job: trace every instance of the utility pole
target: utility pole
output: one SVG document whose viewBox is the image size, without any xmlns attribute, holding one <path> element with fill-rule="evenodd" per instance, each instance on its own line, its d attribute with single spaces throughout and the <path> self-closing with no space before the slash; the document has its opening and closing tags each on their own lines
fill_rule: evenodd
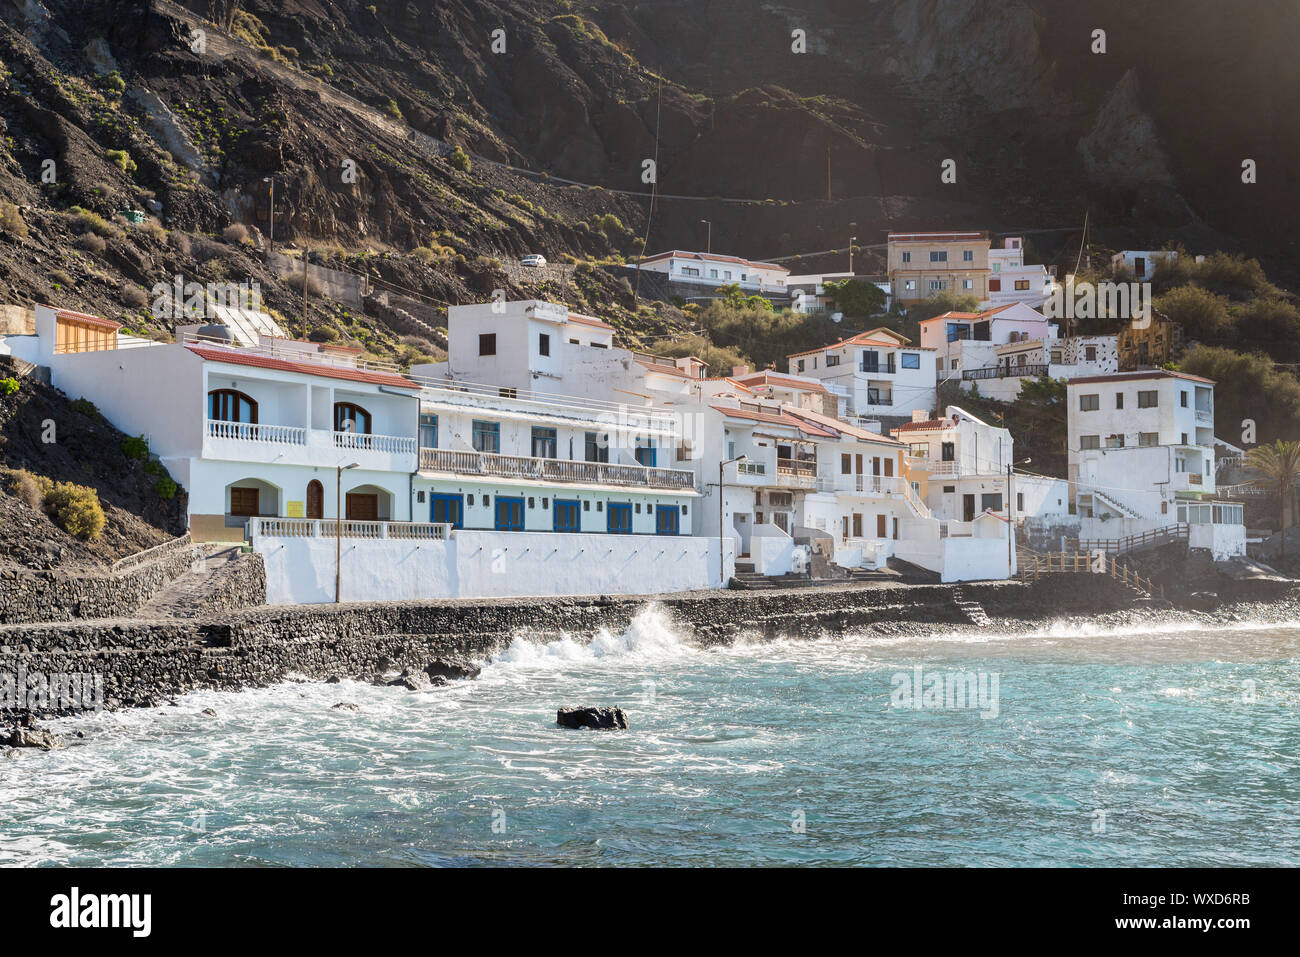
<svg viewBox="0 0 1300 957">
<path fill-rule="evenodd" d="M 726 465 L 736 463 L 747 462 L 747 455 L 742 455 L 736 458 L 719 462 L 719 549 L 720 587 L 726 587 L 725 575 L 724 516 L 724 470 Z"/>
<path fill-rule="evenodd" d="M 306 326 L 308 318 L 308 252 L 305 244 L 302 252 L 303 272 L 303 282 L 302 286 L 303 306 L 302 320 L 303 324 L 303 334 L 306 335 Z"/>
<path fill-rule="evenodd" d="M 853 274 L 853 245 L 857 238 L 856 236 L 851 236 L 849 241 L 848 254 L 848 271 L 851 278 Z M 851 222 L 849 225 L 851 231 L 856 228 L 856 222 Z"/>
<path fill-rule="evenodd" d="M 358 467 L 358 463 L 353 463 L 345 466 L 337 465 L 336 488 L 336 516 L 335 520 L 336 542 L 336 577 L 335 600 L 336 604 L 340 602 L 341 588 L 341 526 L 342 522 L 341 505 L 341 471 Z"/>
<path fill-rule="evenodd" d="M 711 254 L 711 229 L 712 225 L 711 221 L 702 219 L 699 223 L 707 225 L 706 244 L 706 254 Z"/>
<path fill-rule="evenodd" d="M 274 252 L 274 214 L 275 210 L 274 201 L 274 181 L 273 177 L 265 177 L 263 181 L 269 184 L 269 198 L 270 202 L 269 215 L 269 239 L 268 252 Z"/>
</svg>

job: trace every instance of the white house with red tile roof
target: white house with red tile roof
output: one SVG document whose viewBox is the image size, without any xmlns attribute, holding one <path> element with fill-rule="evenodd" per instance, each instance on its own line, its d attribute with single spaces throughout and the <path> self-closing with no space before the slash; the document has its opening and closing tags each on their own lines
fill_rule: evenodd
<svg viewBox="0 0 1300 957">
<path fill-rule="evenodd" d="M 879 328 L 858 334 L 829 345 L 788 355 L 788 372 L 793 375 L 816 379 L 841 400 L 841 414 L 860 419 L 873 419 L 881 417 L 911 417 L 913 410 L 932 410 L 936 401 L 936 364 L 934 347 L 914 345 L 894 330 Z"/>
<path fill-rule="evenodd" d="M 764 292 L 785 293 L 789 270 L 777 264 L 754 261 L 727 255 L 678 250 L 670 250 L 639 260 L 640 269 L 663 273 L 676 282 L 700 285 L 711 290 L 726 285 L 737 284 L 745 293 L 760 294 Z"/>
</svg>

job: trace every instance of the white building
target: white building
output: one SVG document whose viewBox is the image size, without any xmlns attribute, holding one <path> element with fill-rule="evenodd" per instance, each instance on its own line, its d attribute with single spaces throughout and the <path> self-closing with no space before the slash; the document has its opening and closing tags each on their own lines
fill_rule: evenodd
<svg viewBox="0 0 1300 957">
<path fill-rule="evenodd" d="M 833 300 L 826 285 L 854 279 L 874 285 L 886 295 L 881 312 L 888 312 L 892 304 L 892 286 L 887 278 L 878 279 L 869 277 L 860 277 L 850 272 L 820 274 L 792 275 L 786 279 L 786 288 L 790 298 L 792 311 L 804 314 L 832 310 Z"/>
<path fill-rule="evenodd" d="M 932 514 L 943 521 L 972 522 L 981 512 L 990 511 L 1006 517 L 1008 504 L 1008 468 L 1013 462 L 1013 439 L 1007 429 L 990 425 L 956 406 L 949 406 L 941 419 L 927 419 L 924 413 L 917 412 L 913 421 L 891 430 L 891 435 L 905 446 L 909 480 L 915 482 Z"/>
<path fill-rule="evenodd" d="M 1145 250 L 1124 250 L 1114 254 L 1111 259 L 1112 269 L 1123 269 L 1132 273 L 1135 279 L 1139 281 L 1146 281 L 1151 279 L 1154 274 L 1157 260 L 1165 259 L 1172 260 L 1177 258 L 1178 252 L 1170 250 L 1161 250 L 1157 251 Z"/>
<path fill-rule="evenodd" d="M 910 340 L 896 332 L 882 327 L 865 332 L 827 346 L 790 355 L 788 370 L 791 374 L 819 380 L 831 392 L 844 400 L 843 413 L 859 419 L 870 419 L 882 416 L 910 417 L 914 410 L 929 410 L 935 403 L 937 385 L 935 351 L 932 347 L 912 345 Z"/>
<path fill-rule="evenodd" d="M 1015 401 L 1025 379 L 1045 376 L 1059 380 L 1082 375 L 1107 374 L 1118 370 L 1118 336 L 1058 337 L 1058 325 L 1025 303 L 1013 303 L 977 313 L 950 312 L 921 322 L 921 344 L 935 347 L 940 380 L 960 379 L 962 389 L 969 391 L 977 387 L 982 395 L 1002 401 Z"/>
<path fill-rule="evenodd" d="M 989 270 L 987 299 L 981 303 L 981 308 L 987 309 L 1018 302 L 1023 302 L 1037 309 L 1047 300 L 1051 293 L 1053 279 L 1046 266 L 1039 264 L 1025 264 L 1023 242 L 1020 237 L 1005 237 L 1002 248 L 990 248 L 988 254 Z"/>
<path fill-rule="evenodd" d="M 1190 524 L 1190 546 L 1208 548 L 1216 560 L 1245 553 L 1245 533 L 1241 504 L 1215 500 L 1214 434 L 1214 381 L 1182 373 L 1156 370 L 1071 379 L 1067 388 L 1069 479 L 1079 518 L 1081 542 L 1100 540 L 1121 541 L 1174 524 Z"/>
<path fill-rule="evenodd" d="M 673 281 L 706 287 L 710 290 L 726 285 L 737 284 L 745 293 L 758 294 L 765 292 L 785 293 L 789 270 L 776 264 L 756 262 L 733 256 L 677 250 L 671 250 L 642 259 L 639 264 L 641 269 L 664 273 Z"/>
</svg>

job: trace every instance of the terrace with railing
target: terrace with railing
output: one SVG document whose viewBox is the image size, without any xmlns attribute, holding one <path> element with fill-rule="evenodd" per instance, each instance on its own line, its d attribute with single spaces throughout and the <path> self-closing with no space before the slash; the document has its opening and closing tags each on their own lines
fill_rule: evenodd
<svg viewBox="0 0 1300 957">
<path fill-rule="evenodd" d="M 419 471 L 540 481 L 692 490 L 696 484 L 693 471 L 630 465 L 508 455 L 473 451 L 424 448 L 420 450 Z"/>
<path fill-rule="evenodd" d="M 450 524 L 382 521 L 364 521 L 275 517 L 255 517 L 249 519 L 246 528 L 249 541 L 255 543 L 259 537 L 308 538 L 389 539 L 435 541 L 450 539 L 453 528 Z"/>
<path fill-rule="evenodd" d="M 1047 375 L 1050 366 L 1046 364 L 1027 364 L 1023 365 L 1002 365 L 963 370 L 962 379 L 967 381 L 1014 377 L 1037 377 Z"/>
</svg>

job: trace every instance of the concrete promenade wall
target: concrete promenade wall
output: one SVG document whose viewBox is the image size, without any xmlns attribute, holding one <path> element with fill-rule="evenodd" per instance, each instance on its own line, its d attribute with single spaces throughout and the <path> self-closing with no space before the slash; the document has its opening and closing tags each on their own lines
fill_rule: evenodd
<svg viewBox="0 0 1300 957">
<path fill-rule="evenodd" d="M 676 592 L 718 587 L 734 574 L 733 543 L 726 543 L 724 565 L 720 568 L 718 539 L 692 536 L 674 536 L 498 532 L 461 529 L 443 541 L 345 538 L 342 542 L 340 588 L 343 601 L 387 601 L 536 596 L 616 595 Z M 336 542 L 330 537 L 258 537 L 254 547 L 266 564 L 268 605 L 332 602 L 335 596 Z"/>
</svg>

